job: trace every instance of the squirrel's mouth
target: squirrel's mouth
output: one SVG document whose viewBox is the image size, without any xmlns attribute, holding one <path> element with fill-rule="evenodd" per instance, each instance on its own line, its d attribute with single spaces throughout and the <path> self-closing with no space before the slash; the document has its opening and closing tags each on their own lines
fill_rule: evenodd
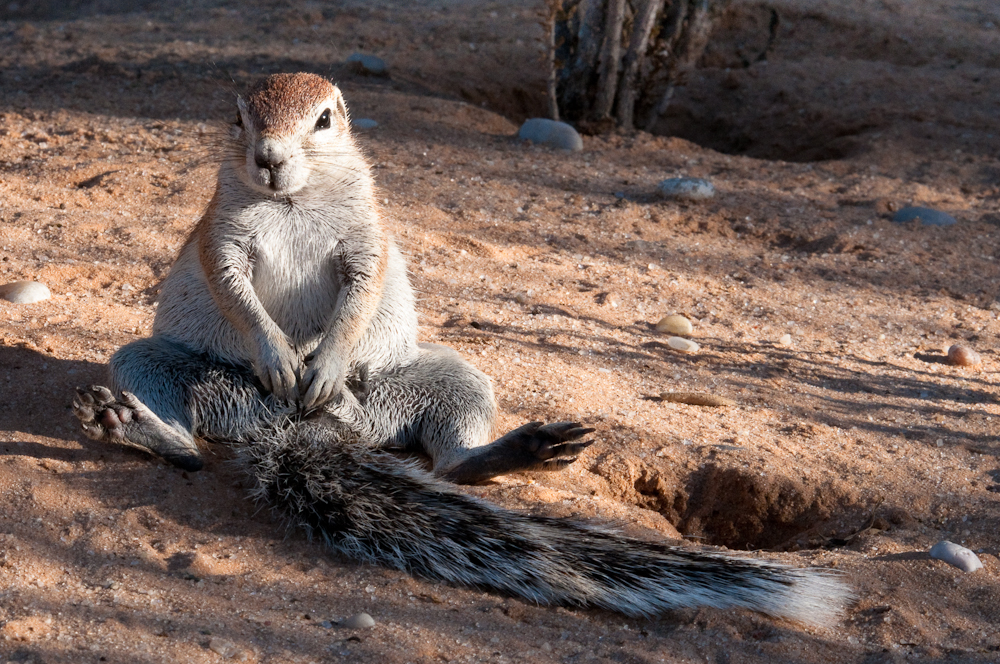
<svg viewBox="0 0 1000 664">
<path fill-rule="evenodd" d="M 300 190 L 305 184 L 305 178 L 300 169 L 290 168 L 285 163 L 263 169 L 255 164 L 246 169 L 248 184 L 259 191 L 272 195 L 288 195 Z"/>
</svg>

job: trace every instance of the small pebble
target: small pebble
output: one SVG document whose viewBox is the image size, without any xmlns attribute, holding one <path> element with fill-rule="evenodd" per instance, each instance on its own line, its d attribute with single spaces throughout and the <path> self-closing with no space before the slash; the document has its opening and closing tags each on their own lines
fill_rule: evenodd
<svg viewBox="0 0 1000 664">
<path fill-rule="evenodd" d="M 792 342 L 792 338 L 790 334 L 787 333 L 783 335 L 778 339 L 778 345 L 786 347 L 791 346 Z"/>
<path fill-rule="evenodd" d="M 932 558 L 937 559 L 956 567 L 966 572 L 972 572 L 982 568 L 983 566 L 977 555 L 969 549 L 946 540 L 944 540 L 933 546 L 930 550 L 929 554 Z"/>
<path fill-rule="evenodd" d="M 949 364 L 959 366 L 973 366 L 978 365 L 981 361 L 980 355 L 970 347 L 961 344 L 951 345 L 947 352 L 947 360 Z"/>
<path fill-rule="evenodd" d="M 25 281 L 19 281 L 6 284 L 0 285 L 0 298 L 4 299 L 17 304 L 29 304 L 48 299 L 52 296 L 47 286 L 39 282 Z"/>
<path fill-rule="evenodd" d="M 700 201 L 714 198 L 716 190 L 712 183 L 704 179 L 698 178 L 682 177 L 663 180 L 658 186 L 659 194 L 665 198 L 686 201 Z"/>
<path fill-rule="evenodd" d="M 955 218 L 948 214 L 931 208 L 914 206 L 903 208 L 896 212 L 892 219 L 893 222 L 904 223 L 919 219 L 923 225 L 948 226 L 958 223 Z"/>
<path fill-rule="evenodd" d="M 525 121 L 518 132 L 517 137 L 522 140 L 528 140 L 535 144 L 542 145 L 558 149 L 572 151 L 578 151 L 583 149 L 583 141 L 578 132 L 569 124 L 542 118 L 533 118 Z"/>
<path fill-rule="evenodd" d="M 210 650 L 225 658 L 233 658 L 240 653 L 240 649 L 232 642 L 218 637 L 212 637 L 209 642 L 208 646 Z"/>
<path fill-rule="evenodd" d="M 618 308 L 621 303 L 619 296 L 615 293 L 608 293 L 603 300 L 603 304 L 609 306 L 613 308 Z"/>
<path fill-rule="evenodd" d="M 365 75 L 374 76 L 385 76 L 388 72 L 386 63 L 381 58 L 371 55 L 359 53 L 354 53 L 347 58 L 347 62 L 353 65 L 357 72 Z"/>
<path fill-rule="evenodd" d="M 674 335 L 691 335 L 693 328 L 691 321 L 682 315 L 674 314 L 661 318 L 656 324 L 655 329 L 659 332 L 668 333 Z"/>
<path fill-rule="evenodd" d="M 364 612 L 360 612 L 349 617 L 340 622 L 340 626 L 349 629 L 358 629 L 371 628 L 376 624 L 373 618 L 368 614 Z"/>
<path fill-rule="evenodd" d="M 352 120 L 351 125 L 355 128 L 361 130 L 369 130 L 378 127 L 378 122 L 372 119 L 368 118 L 361 118 Z"/>
<path fill-rule="evenodd" d="M 696 353 L 700 348 L 698 344 L 690 340 L 675 336 L 674 336 L 667 339 L 668 346 L 681 352 L 690 353 Z"/>
</svg>

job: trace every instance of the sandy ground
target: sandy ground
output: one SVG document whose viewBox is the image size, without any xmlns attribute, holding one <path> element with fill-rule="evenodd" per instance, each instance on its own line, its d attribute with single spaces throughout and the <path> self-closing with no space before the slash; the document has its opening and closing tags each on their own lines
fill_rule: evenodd
<svg viewBox="0 0 1000 664">
<path fill-rule="evenodd" d="M 587 136 L 584 151 L 565 155 L 513 141 L 519 121 L 543 111 L 537 7 L 515 2 L 206 2 L 130 4 L 131 12 L 111 12 L 109 1 L 49 12 L 46 4 L 0 7 L 0 283 L 31 279 L 48 283 L 53 299 L 32 305 L 0 304 L 0 661 L 29 662 L 552 662 L 994 662 L 1000 660 L 1000 568 L 997 237 L 1000 217 L 1000 6 L 972 0 L 774 1 L 766 5 L 740 2 L 654 134 Z M 335 559 L 246 500 L 243 478 L 216 446 L 203 473 L 183 473 L 138 452 L 97 445 L 81 437 L 68 409 L 73 387 L 101 381 L 110 354 L 150 330 L 158 284 L 212 192 L 215 166 L 207 143 L 233 114 L 233 93 L 264 72 L 311 70 L 339 81 L 354 115 L 381 123 L 361 136 L 419 292 L 424 339 L 451 345 L 494 378 L 506 430 L 529 420 L 577 419 L 597 428 L 595 445 L 563 473 L 508 476 L 468 491 L 512 508 L 615 522 L 634 534 L 718 545 L 794 564 L 842 569 L 860 598 L 836 627 L 818 632 L 744 612 L 689 609 L 650 619 L 534 605 Z M 719 196 L 697 205 L 662 201 L 652 195 L 660 179 L 681 175 L 711 178 Z M 978 551 L 985 568 L 969 575 L 927 557 L 927 549 L 946 538 Z M 673 352 L 653 324 L 671 312 L 689 316 L 700 353 Z M 891 212 L 910 203 L 936 207 L 960 220 L 948 229 L 890 222 Z M 718 409 L 652 400 L 663 391 L 700 391 L 734 399 L 738 406 Z M 362 78 L 343 64 L 355 50 L 378 54 L 390 64 L 389 78 Z M 948 366 L 943 350 L 960 341 L 980 351 L 979 367 Z M 352 632 L 329 624 L 361 610 L 372 614 L 376 627 Z M 773 7 L 781 18 L 778 40 L 765 61 L 757 61 Z"/>
</svg>

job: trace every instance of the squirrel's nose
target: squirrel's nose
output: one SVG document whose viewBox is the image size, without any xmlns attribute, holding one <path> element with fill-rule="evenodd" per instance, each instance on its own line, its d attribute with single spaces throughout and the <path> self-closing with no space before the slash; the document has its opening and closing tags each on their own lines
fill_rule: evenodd
<svg viewBox="0 0 1000 664">
<path fill-rule="evenodd" d="M 277 164 L 268 157 L 257 153 L 255 156 L 255 161 L 256 165 L 260 168 L 270 169 L 277 165 Z"/>
<path fill-rule="evenodd" d="M 280 165 L 285 159 L 286 151 L 283 145 L 279 142 L 269 138 L 264 138 L 258 144 L 254 152 L 254 159 L 257 167 L 270 170 Z"/>
</svg>

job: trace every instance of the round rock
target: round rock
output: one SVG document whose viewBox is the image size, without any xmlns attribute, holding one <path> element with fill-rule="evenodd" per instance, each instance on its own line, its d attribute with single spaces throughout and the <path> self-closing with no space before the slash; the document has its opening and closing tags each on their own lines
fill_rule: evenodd
<svg viewBox="0 0 1000 664">
<path fill-rule="evenodd" d="M 690 201 L 699 201 L 711 199 L 715 196 L 716 190 L 713 184 L 707 180 L 699 178 L 681 177 L 664 180 L 658 186 L 658 192 L 662 197 L 675 200 Z"/>
<path fill-rule="evenodd" d="M 354 53 L 347 58 L 347 62 L 359 73 L 371 76 L 386 76 L 388 73 L 387 64 L 380 58 L 373 55 L 358 53 Z"/>
<path fill-rule="evenodd" d="M 951 345 L 947 352 L 947 360 L 949 364 L 959 366 L 973 366 L 978 365 L 981 361 L 980 355 L 970 347 L 961 344 Z"/>
<path fill-rule="evenodd" d="M 668 333 L 674 335 L 682 335 L 686 336 L 691 334 L 693 330 L 693 326 L 690 320 L 683 316 L 678 314 L 673 314 L 661 318 L 656 324 L 655 329 L 659 332 Z"/>
<path fill-rule="evenodd" d="M 896 212 L 891 220 L 898 223 L 906 223 L 919 219 L 923 225 L 948 226 L 958 223 L 955 218 L 948 214 L 932 208 L 915 206 L 903 208 Z"/>
<path fill-rule="evenodd" d="M 578 151 L 583 149 L 583 141 L 578 132 L 569 124 L 542 118 L 533 118 L 525 121 L 518 132 L 517 137 L 522 140 L 529 140 L 533 143 L 567 151 Z"/>
<path fill-rule="evenodd" d="M 982 568 L 983 566 L 977 555 L 969 549 L 946 540 L 938 543 L 931 548 L 929 554 L 932 558 L 937 559 L 956 567 L 966 572 L 972 572 Z"/>
<path fill-rule="evenodd" d="M 378 122 L 372 119 L 368 118 L 360 118 L 351 121 L 351 125 L 355 128 L 361 130 L 369 130 L 378 127 Z"/>
<path fill-rule="evenodd" d="M 25 281 L 19 281 L 6 284 L 0 285 L 0 297 L 13 303 L 20 304 L 29 304 L 48 299 L 52 296 L 47 286 L 39 282 Z"/>
<path fill-rule="evenodd" d="M 680 352 L 691 353 L 697 352 L 700 348 L 698 344 L 693 341 L 679 337 L 674 336 L 667 339 L 667 343 L 669 347 Z"/>
<path fill-rule="evenodd" d="M 365 612 L 360 612 L 349 617 L 340 622 L 340 626 L 349 629 L 360 629 L 371 628 L 376 624 L 373 618 Z"/>
</svg>

